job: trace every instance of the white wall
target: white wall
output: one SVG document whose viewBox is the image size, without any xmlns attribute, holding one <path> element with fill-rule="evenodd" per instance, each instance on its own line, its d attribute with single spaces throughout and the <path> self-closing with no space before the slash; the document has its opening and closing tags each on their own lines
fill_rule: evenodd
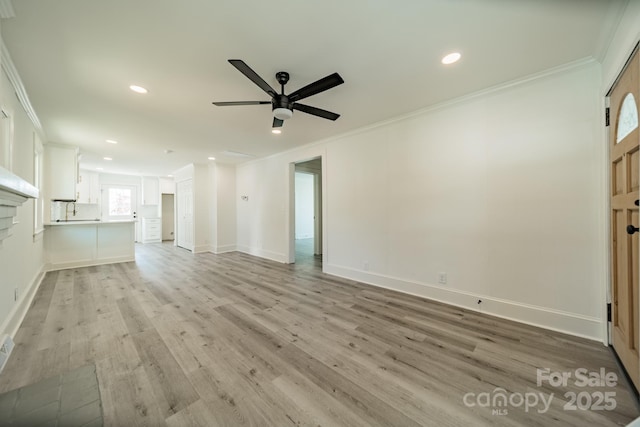
<svg viewBox="0 0 640 427">
<path fill-rule="evenodd" d="M 11 229 L 12 235 L 4 240 L 0 246 L 0 337 L 5 334 L 13 336 L 21 320 L 22 310 L 27 308 L 31 297 L 42 277 L 45 263 L 43 241 L 41 233 L 34 236 L 34 200 L 30 199 L 17 209 L 17 216 L 13 219 L 18 222 Z M 14 121 L 14 146 L 12 163 L 13 167 L 12 172 L 34 185 L 34 138 L 35 128 L 14 94 L 15 91 L 3 70 L 0 79 L 0 104 L 12 112 Z M 14 292 L 17 288 L 18 300 L 14 301 Z"/>
<path fill-rule="evenodd" d="M 175 194 L 175 183 L 173 179 L 167 178 L 159 178 L 160 193 L 163 194 Z"/>
<path fill-rule="evenodd" d="M 210 185 L 209 202 L 210 239 L 211 243 L 209 250 L 214 253 L 222 253 L 236 250 L 236 206 L 235 167 L 227 165 L 218 164 L 214 163 L 209 166 L 209 181 Z"/>
<path fill-rule="evenodd" d="M 305 239 L 314 237 L 314 174 L 295 172 L 295 239 Z"/>
<path fill-rule="evenodd" d="M 603 235 L 605 162 L 603 158 L 600 101 L 600 65 L 589 62 L 425 111 L 335 139 L 238 166 L 238 195 L 249 195 L 249 200 L 238 204 L 238 248 L 243 251 L 285 262 L 288 258 L 290 228 L 288 167 L 291 162 L 322 155 L 325 196 L 325 271 L 335 274 L 579 335 L 603 340 L 604 284 L 606 280 L 606 242 Z M 437 285 L 438 272 L 447 272 L 448 285 Z"/>
</svg>

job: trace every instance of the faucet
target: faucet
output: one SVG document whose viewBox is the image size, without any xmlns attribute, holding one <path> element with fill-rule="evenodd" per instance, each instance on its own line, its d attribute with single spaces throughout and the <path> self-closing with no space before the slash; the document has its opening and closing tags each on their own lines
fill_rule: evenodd
<svg viewBox="0 0 640 427">
<path fill-rule="evenodd" d="M 73 209 L 72 213 L 74 217 L 75 216 L 77 212 L 76 207 L 76 202 L 67 202 L 66 206 L 65 207 L 65 221 L 68 221 L 68 208 L 70 204 L 73 204 Z"/>
</svg>

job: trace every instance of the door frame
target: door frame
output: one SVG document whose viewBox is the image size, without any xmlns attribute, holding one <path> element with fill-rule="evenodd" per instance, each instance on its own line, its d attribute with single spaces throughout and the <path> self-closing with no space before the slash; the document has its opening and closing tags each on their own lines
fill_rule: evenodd
<svg viewBox="0 0 640 427">
<path fill-rule="evenodd" d="M 322 217 L 320 221 L 322 247 L 322 271 L 325 272 L 326 266 L 326 261 L 328 260 L 329 250 L 327 243 L 328 239 L 328 233 L 326 225 L 327 221 L 327 189 L 326 157 L 325 154 L 319 154 L 289 162 L 287 174 L 288 198 L 288 208 L 286 212 L 287 218 L 286 217 L 287 225 L 286 234 L 287 248 L 286 259 L 288 264 L 295 264 L 295 168 L 296 164 L 306 162 L 311 160 L 320 159 L 321 164 L 320 197 L 319 197 L 321 205 L 320 210 Z M 314 190 L 319 187 L 314 185 Z"/>
</svg>

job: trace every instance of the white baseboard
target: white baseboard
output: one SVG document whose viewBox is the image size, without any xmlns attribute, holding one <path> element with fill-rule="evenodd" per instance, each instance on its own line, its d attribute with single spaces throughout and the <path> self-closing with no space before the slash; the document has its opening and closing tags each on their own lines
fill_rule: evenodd
<svg viewBox="0 0 640 427">
<path fill-rule="evenodd" d="M 267 259 L 278 262 L 283 263 L 287 263 L 287 258 L 285 254 L 268 251 L 263 249 L 259 249 L 253 248 L 247 246 L 239 245 L 237 247 L 237 251 Z"/>
<path fill-rule="evenodd" d="M 125 256 L 96 259 L 81 260 L 77 261 L 56 263 L 48 263 L 46 266 L 46 271 L 54 271 L 72 268 L 76 268 L 94 266 L 126 262 L 130 262 L 135 261 L 135 255 L 131 256 Z"/>
<path fill-rule="evenodd" d="M 329 264 L 323 267 L 326 273 L 372 285 L 441 302 L 490 315 L 510 320 L 589 339 L 604 342 L 602 323 L 603 319 L 537 306 L 445 288 L 439 286 L 413 282 L 388 276 L 353 269 L 346 267 Z M 482 300 L 481 306 L 478 305 L 478 300 Z"/>
<path fill-rule="evenodd" d="M 199 253 L 209 252 L 211 247 L 211 246 L 207 244 L 205 245 L 200 245 L 194 246 L 193 251 L 192 251 L 194 254 Z"/>
<path fill-rule="evenodd" d="M 211 252 L 215 254 L 220 254 L 225 253 L 234 252 L 237 250 L 236 245 L 222 245 L 220 246 L 211 248 L 210 251 Z"/>
<path fill-rule="evenodd" d="M 7 317 L 0 327 L 0 336 L 7 335 L 13 339 L 14 339 L 17 332 L 26 314 L 45 275 L 46 271 L 44 265 L 40 272 L 33 279 L 26 290 L 21 294 Z"/>
</svg>

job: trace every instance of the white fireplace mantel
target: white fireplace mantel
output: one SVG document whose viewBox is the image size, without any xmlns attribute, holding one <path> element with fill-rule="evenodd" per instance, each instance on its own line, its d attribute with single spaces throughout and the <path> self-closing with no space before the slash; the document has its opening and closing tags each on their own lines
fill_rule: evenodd
<svg viewBox="0 0 640 427">
<path fill-rule="evenodd" d="M 14 217 L 16 216 L 17 208 L 30 198 L 39 198 L 39 190 L 28 182 L 0 166 L 0 243 L 10 235 L 10 231 L 14 224 Z"/>
</svg>

